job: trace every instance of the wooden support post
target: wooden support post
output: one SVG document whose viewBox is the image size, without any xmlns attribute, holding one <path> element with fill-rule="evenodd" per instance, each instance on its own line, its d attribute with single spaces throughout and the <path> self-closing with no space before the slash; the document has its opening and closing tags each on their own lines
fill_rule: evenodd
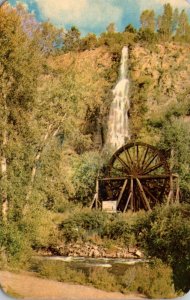
<svg viewBox="0 0 190 300">
<path fill-rule="evenodd" d="M 123 212 L 126 212 L 127 208 L 132 196 L 132 192 L 130 190 L 129 197 L 128 198 L 125 206 Z"/>
<path fill-rule="evenodd" d="M 99 182 L 97 178 L 96 183 L 96 195 L 95 208 L 98 209 L 99 195 Z"/>
<path fill-rule="evenodd" d="M 137 183 L 139 187 L 140 192 L 142 196 L 142 198 L 146 209 L 147 208 L 150 212 L 151 210 L 148 200 L 141 184 L 140 180 L 137 178 L 136 179 Z"/>
<path fill-rule="evenodd" d="M 95 192 L 95 194 L 92 201 L 90 205 L 90 209 L 92 209 L 94 204 L 96 200 L 97 194 Z"/>
<path fill-rule="evenodd" d="M 130 189 L 131 197 L 130 196 L 131 202 L 131 209 L 133 212 L 134 208 L 134 204 L 133 200 L 134 202 L 133 191 L 133 185 L 134 187 L 133 177 L 131 177 Z"/>
<path fill-rule="evenodd" d="M 116 209 L 117 209 L 120 202 L 122 198 L 124 192 L 126 188 L 128 180 L 126 179 L 124 182 L 123 186 L 120 192 L 117 202 Z"/>
<path fill-rule="evenodd" d="M 176 188 L 175 201 L 177 203 L 179 203 L 179 176 L 177 175 L 175 175 L 176 183 Z"/>
</svg>

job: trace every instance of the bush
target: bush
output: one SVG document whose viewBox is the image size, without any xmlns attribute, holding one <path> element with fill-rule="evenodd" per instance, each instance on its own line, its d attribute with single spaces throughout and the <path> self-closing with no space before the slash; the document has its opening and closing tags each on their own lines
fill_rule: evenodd
<svg viewBox="0 0 190 300">
<path fill-rule="evenodd" d="M 190 244 L 190 230 L 189 205 L 174 205 L 169 207 L 159 207 L 150 213 L 148 213 L 143 217 L 137 221 L 133 228 L 133 229 L 136 234 L 136 238 L 140 247 L 144 249 L 149 256 L 160 258 L 164 262 L 168 264 L 172 267 L 174 274 L 174 282 L 176 290 L 181 290 L 186 293 L 190 288 L 190 258 L 189 254 Z"/>
<path fill-rule="evenodd" d="M 97 268 L 93 268 L 93 269 L 90 273 L 88 279 L 89 283 L 93 285 L 94 287 L 108 291 L 114 291 L 118 290 L 118 284 L 115 276 L 107 271 L 108 270 Z"/>
<path fill-rule="evenodd" d="M 173 285 L 172 278 L 172 269 L 163 263 L 159 260 L 155 260 L 150 263 L 146 264 L 140 264 L 129 268 L 129 269 L 124 275 L 121 279 L 122 291 L 124 292 L 133 291 L 137 291 L 144 294 L 148 297 L 153 298 L 170 298 L 176 296 Z"/>
<path fill-rule="evenodd" d="M 129 224 L 124 220 L 120 218 L 116 217 L 116 219 L 111 222 L 108 223 L 105 231 L 105 235 L 110 239 L 123 241 L 125 245 L 129 245 L 130 238 L 131 236 L 131 232 Z"/>
<path fill-rule="evenodd" d="M 61 234 L 67 242 L 71 241 L 84 240 L 88 237 L 86 236 L 92 235 L 95 233 L 99 234 L 97 235 L 102 235 L 105 225 L 107 221 L 107 214 L 103 212 L 97 211 L 91 211 L 87 212 L 77 213 L 76 214 L 69 218 L 63 221 L 60 225 Z"/>
<path fill-rule="evenodd" d="M 101 158 L 99 153 L 97 152 L 87 152 L 83 154 L 73 163 L 73 169 L 75 170 L 73 176 L 72 180 L 74 189 L 74 194 L 73 198 L 78 201 L 82 203 L 83 205 L 88 204 L 92 201 L 95 191 L 96 177 L 97 179 L 99 168 L 100 170 L 101 162 Z"/>
<path fill-rule="evenodd" d="M 54 261 L 42 260 L 44 261 L 39 261 L 33 262 L 32 269 L 38 273 L 43 277 L 52 279 L 57 280 L 63 282 L 69 282 L 73 283 L 84 284 L 86 283 L 86 279 L 85 274 L 81 271 L 77 271 L 72 269 L 64 263 L 62 262 Z"/>
<path fill-rule="evenodd" d="M 1 258 L 2 264 L 5 265 L 7 264 L 12 267 L 22 267 L 23 265 L 27 265 L 30 259 L 32 252 L 31 246 L 29 238 L 22 229 L 18 227 L 18 224 L 12 223 L 8 225 L 1 224 L 0 229 L 0 240 Z"/>
</svg>

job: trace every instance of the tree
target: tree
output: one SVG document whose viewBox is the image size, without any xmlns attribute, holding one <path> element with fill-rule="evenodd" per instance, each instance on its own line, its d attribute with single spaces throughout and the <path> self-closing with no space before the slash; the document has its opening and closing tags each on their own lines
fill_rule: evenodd
<svg viewBox="0 0 190 300">
<path fill-rule="evenodd" d="M 190 287 L 189 279 L 190 277 L 190 271 L 189 267 L 190 263 L 190 258 L 189 254 L 190 242 L 189 235 L 190 237 L 190 220 L 189 205 L 175 205 L 167 207 L 159 207 L 157 208 L 149 214 L 147 214 L 143 217 L 138 219 L 134 227 L 136 234 L 137 240 L 140 246 L 146 251 L 149 256 L 160 258 L 164 262 L 168 264 L 172 267 L 174 274 L 174 282 L 176 290 L 181 290 L 184 292 L 188 292 Z"/>
<path fill-rule="evenodd" d="M 143 30 L 148 29 L 153 32 L 155 31 L 155 12 L 152 10 L 147 10 L 143 11 L 140 17 L 141 27 Z"/>
<path fill-rule="evenodd" d="M 190 37 L 190 27 L 188 19 L 188 16 L 186 12 L 184 11 L 186 10 L 182 10 L 179 16 L 178 21 L 178 25 L 176 31 L 176 38 L 181 40 L 188 41 L 188 40 Z"/>
<path fill-rule="evenodd" d="M 78 28 L 74 26 L 72 26 L 71 29 L 66 32 L 64 38 L 64 42 L 63 49 L 65 52 L 72 51 L 76 51 L 80 49 L 80 41 L 81 43 L 80 36 L 81 34 Z"/>
<path fill-rule="evenodd" d="M 28 114 L 33 104 L 37 85 L 37 80 L 42 60 L 41 55 L 34 41 L 28 37 L 23 30 L 20 18 L 15 10 L 8 7 L 0 8 L 0 71 L 1 75 L 0 80 L 0 104 L 1 110 L 0 127 L 1 131 L 0 138 L 1 144 L 0 148 L 1 152 L 1 205 L 2 217 L 6 223 L 8 216 L 9 205 L 12 201 L 11 198 L 14 193 L 13 181 L 12 184 L 10 178 L 12 175 L 15 181 L 18 176 L 17 172 L 21 172 L 22 164 L 18 166 L 19 156 L 19 148 L 23 147 L 22 141 L 28 127 L 27 122 Z M 13 154 L 17 142 L 17 153 Z"/>
<path fill-rule="evenodd" d="M 172 29 L 173 11 L 172 7 L 169 3 L 164 5 L 164 9 L 163 13 L 158 19 L 158 32 L 163 39 L 166 40 L 170 38 L 172 33 Z"/>
<path fill-rule="evenodd" d="M 127 32 L 135 34 L 137 31 L 132 24 L 129 24 L 125 27 L 124 32 Z"/>
<path fill-rule="evenodd" d="M 44 22 L 40 24 L 39 24 L 37 29 L 35 33 L 35 37 L 38 42 L 40 48 L 43 53 L 47 55 L 55 53 L 56 51 L 62 48 L 64 41 L 64 33 L 63 29 L 57 29 L 52 23 L 48 22 Z"/>
<path fill-rule="evenodd" d="M 81 39 L 81 49 L 84 50 L 94 49 L 98 47 L 98 43 L 97 38 L 95 34 L 89 33 L 88 35 Z"/>
<path fill-rule="evenodd" d="M 179 16 L 179 12 L 178 8 L 175 8 L 174 12 L 173 12 L 172 27 L 172 33 L 175 33 L 178 25 Z"/>
<path fill-rule="evenodd" d="M 181 119 L 174 117 L 165 116 L 167 119 L 163 122 L 162 127 L 160 144 L 160 148 L 165 149 L 173 149 L 174 152 L 173 163 L 174 166 L 173 171 L 179 174 L 180 178 L 181 200 L 188 201 L 190 194 L 190 167 L 189 163 L 190 159 L 190 126 Z"/>
<path fill-rule="evenodd" d="M 115 23 L 110 23 L 107 27 L 106 29 L 108 33 L 112 33 L 116 32 L 116 28 Z"/>
</svg>

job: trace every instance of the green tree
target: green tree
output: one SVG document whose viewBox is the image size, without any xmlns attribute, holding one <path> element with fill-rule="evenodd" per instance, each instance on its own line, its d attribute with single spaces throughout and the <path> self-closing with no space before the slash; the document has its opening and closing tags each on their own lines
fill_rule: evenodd
<svg viewBox="0 0 190 300">
<path fill-rule="evenodd" d="M 80 49 L 80 45 L 81 41 L 80 36 L 81 34 L 78 28 L 74 26 L 72 26 L 65 34 L 64 38 L 64 42 L 63 49 L 65 52 L 72 51 L 76 51 Z"/>
<path fill-rule="evenodd" d="M 48 22 L 42 22 L 40 25 L 39 23 L 37 29 L 35 32 L 35 38 L 38 42 L 40 48 L 43 53 L 47 55 L 55 53 L 58 50 L 62 48 L 63 44 L 64 37 L 64 33 L 63 29 L 59 29 L 55 27 L 52 23 Z"/>
<path fill-rule="evenodd" d="M 175 36 L 177 40 L 189 41 L 190 39 L 190 27 L 188 19 L 188 16 L 186 12 L 184 11 L 186 10 L 182 10 L 179 16 L 178 21 L 178 25 L 176 31 L 176 36 Z"/>
<path fill-rule="evenodd" d="M 83 50 L 87 50 L 94 49 L 98 47 L 98 42 L 97 38 L 95 34 L 89 33 L 88 35 L 81 39 L 81 49 Z"/>
<path fill-rule="evenodd" d="M 175 8 L 174 12 L 173 12 L 172 27 L 172 32 L 175 33 L 178 25 L 179 16 L 179 12 L 178 8 Z"/>
<path fill-rule="evenodd" d="M 13 185 L 14 180 L 18 181 L 18 177 L 17 171 L 20 175 L 24 170 L 24 164 L 17 165 L 21 160 L 21 154 L 18 149 L 23 150 L 23 138 L 28 128 L 29 111 L 31 111 L 31 106 L 33 105 L 37 84 L 37 79 L 40 71 L 42 58 L 40 53 L 33 39 L 29 38 L 23 30 L 20 18 L 15 10 L 6 7 L 0 9 L 0 71 L 1 75 L 0 80 L 0 96 L 1 118 L 0 126 L 1 132 L 0 141 L 1 139 L 1 195 L 2 215 L 4 220 L 6 220 L 8 216 L 8 209 L 11 202 L 11 198 L 14 193 L 14 189 L 17 184 Z M 13 153 L 17 146 L 17 151 L 15 157 Z M 14 178 L 12 183 L 10 177 Z"/>
<path fill-rule="evenodd" d="M 166 40 L 170 39 L 171 35 L 172 35 L 172 31 L 173 15 L 173 11 L 172 7 L 169 3 L 164 5 L 164 9 L 163 13 L 158 19 L 158 32 L 162 39 Z"/>
<path fill-rule="evenodd" d="M 173 149 L 174 155 L 172 165 L 173 163 L 173 172 L 179 173 L 180 179 L 181 197 L 183 201 L 188 201 L 190 193 L 190 167 L 189 163 L 190 159 L 190 126 L 181 119 L 174 117 L 170 119 L 166 117 L 167 119 L 163 124 L 161 134 L 160 147 L 167 149 Z"/>
<path fill-rule="evenodd" d="M 152 10 L 144 10 L 141 15 L 140 17 L 141 27 L 143 30 L 148 29 L 153 32 L 155 31 L 155 12 Z"/>
<path fill-rule="evenodd" d="M 116 28 L 115 23 L 110 23 L 107 27 L 106 29 L 108 33 L 112 33 L 116 32 Z"/>
<path fill-rule="evenodd" d="M 190 244 L 190 224 L 189 205 L 174 205 L 167 207 L 159 207 L 152 212 L 137 220 L 136 224 L 134 225 L 134 229 L 136 233 L 137 240 L 140 246 L 146 250 L 147 254 L 153 257 L 159 258 L 164 262 L 168 264 L 172 267 L 174 274 L 174 282 L 176 290 L 183 290 L 184 292 L 188 292 L 190 287 L 189 279 L 190 277 L 190 258 L 189 254 Z"/>
<path fill-rule="evenodd" d="M 133 25 L 131 24 L 129 24 L 125 27 L 124 32 L 127 32 L 135 34 L 137 31 Z"/>
</svg>

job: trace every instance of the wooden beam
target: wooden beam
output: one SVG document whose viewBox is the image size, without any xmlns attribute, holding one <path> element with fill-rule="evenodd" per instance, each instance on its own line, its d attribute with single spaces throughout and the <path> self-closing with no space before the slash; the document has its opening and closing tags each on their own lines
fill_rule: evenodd
<svg viewBox="0 0 190 300">
<path fill-rule="evenodd" d="M 116 208 L 117 208 L 121 200 L 126 187 L 128 180 L 127 178 L 126 180 L 125 180 L 119 195 L 117 202 Z"/>
<path fill-rule="evenodd" d="M 91 203 L 90 208 L 91 209 L 92 209 L 94 204 L 96 200 L 97 195 L 96 192 Z"/>
<path fill-rule="evenodd" d="M 169 173 L 168 175 L 138 175 L 134 178 L 143 179 L 169 179 L 170 177 Z M 120 177 L 112 177 L 100 178 L 97 180 L 102 181 L 112 181 L 112 180 L 114 181 L 130 179 L 130 178 L 134 176 L 128 175 Z M 177 176 L 175 175 L 174 175 L 175 177 Z"/>
<path fill-rule="evenodd" d="M 134 201 L 133 203 L 134 199 L 133 194 L 133 190 L 134 184 L 132 176 L 131 179 L 130 189 L 131 195 L 131 209 L 133 212 L 134 208 Z"/>
<path fill-rule="evenodd" d="M 132 196 L 132 192 L 130 190 L 129 197 L 128 198 L 125 206 L 123 212 L 126 212 L 129 202 Z"/>
<path fill-rule="evenodd" d="M 145 191 L 149 194 L 152 199 L 154 199 L 154 200 L 156 203 L 159 202 L 157 198 L 152 194 L 146 186 L 144 186 Z"/>
<path fill-rule="evenodd" d="M 145 208 L 146 206 L 149 211 L 151 211 L 151 210 L 148 200 L 141 184 L 140 180 L 137 178 L 136 179 L 137 183 L 139 187 L 140 192 L 142 196 L 142 199 L 144 200 Z"/>
<path fill-rule="evenodd" d="M 99 182 L 100 181 L 96 180 L 96 195 L 95 208 L 98 209 L 99 193 Z"/>
</svg>

